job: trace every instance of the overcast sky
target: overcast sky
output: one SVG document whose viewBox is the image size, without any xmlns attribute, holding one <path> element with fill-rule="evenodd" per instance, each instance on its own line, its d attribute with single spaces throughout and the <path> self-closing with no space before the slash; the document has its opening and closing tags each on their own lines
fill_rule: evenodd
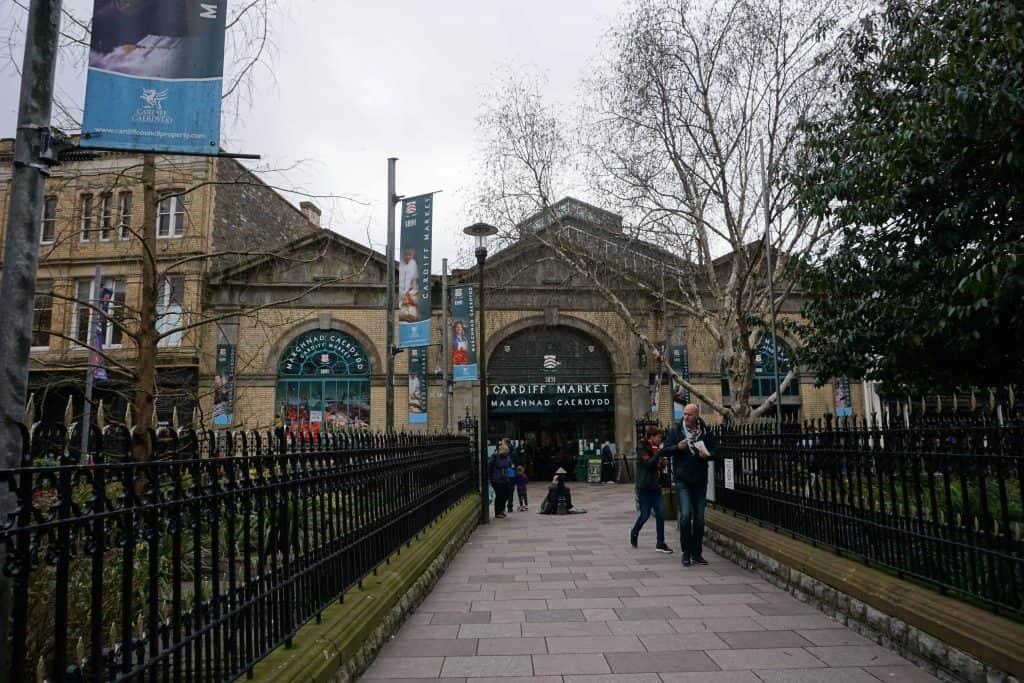
<svg viewBox="0 0 1024 683">
<path fill-rule="evenodd" d="M 484 95 L 502 68 L 529 69 L 547 75 L 551 99 L 565 103 L 574 99 L 577 84 L 623 4 L 623 0 L 375 0 L 279 0 L 282 7 L 274 19 L 274 54 L 257 75 L 251 105 L 243 105 L 237 118 L 226 118 L 221 141 L 228 151 L 262 154 L 261 167 L 284 168 L 303 162 L 284 179 L 275 176 L 271 181 L 323 195 L 347 195 L 368 205 L 328 199 L 320 200 L 325 225 L 365 244 L 368 237 L 383 252 L 386 201 L 386 158 L 398 156 L 398 193 L 408 195 L 443 189 L 436 199 L 434 273 L 440 273 L 442 256 L 453 259 L 467 241 L 460 229 L 475 218 L 467 213 L 476 173 L 479 137 L 475 121 Z M 0 70 L 0 137 L 14 137 L 19 76 L 6 59 Z M 58 87 L 63 99 L 79 107 L 84 99 L 84 68 L 67 60 L 59 65 Z M 0 0 L 0 26 L 24 14 L 9 0 Z M 90 13 L 90 0 L 65 0 L 64 5 L 84 17 Z M 22 46 L 15 49 L 20 62 Z"/>
</svg>

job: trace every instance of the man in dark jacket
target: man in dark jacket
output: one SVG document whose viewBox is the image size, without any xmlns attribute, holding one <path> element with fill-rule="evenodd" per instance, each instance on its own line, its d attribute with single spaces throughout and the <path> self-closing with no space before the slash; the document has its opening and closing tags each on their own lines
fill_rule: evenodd
<svg viewBox="0 0 1024 683">
<path fill-rule="evenodd" d="M 633 547 L 637 547 L 640 530 L 649 518 L 653 509 L 656 521 L 657 542 L 656 551 L 671 554 L 672 550 L 664 541 L 664 515 L 663 498 L 659 478 L 664 463 L 661 452 L 662 430 L 656 426 L 649 426 L 646 433 L 648 439 L 638 445 L 636 464 L 636 490 L 640 508 L 640 513 L 630 533 L 630 542 Z"/>
<path fill-rule="evenodd" d="M 704 512 L 708 479 L 708 462 L 717 458 L 719 453 L 719 442 L 716 436 L 708 431 L 707 426 L 700 417 L 699 407 L 693 403 L 684 407 L 683 420 L 669 430 L 663 450 L 664 457 L 672 457 L 673 472 L 679 503 L 679 524 L 682 553 L 682 565 L 687 566 L 694 564 L 706 565 L 707 561 L 702 557 L 702 545 L 704 530 Z"/>
<path fill-rule="evenodd" d="M 508 471 L 512 464 L 509 452 L 509 448 L 505 443 L 501 443 L 497 451 L 491 458 L 489 464 L 489 478 L 495 493 L 494 507 L 496 519 L 502 519 L 506 516 L 504 511 L 511 495 L 511 486 L 508 476 Z"/>
</svg>

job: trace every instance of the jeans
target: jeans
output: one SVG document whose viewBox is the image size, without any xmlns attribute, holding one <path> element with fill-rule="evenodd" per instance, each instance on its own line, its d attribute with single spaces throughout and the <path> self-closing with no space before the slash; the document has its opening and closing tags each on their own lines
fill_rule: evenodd
<svg viewBox="0 0 1024 683">
<path fill-rule="evenodd" d="M 524 506 L 528 506 L 527 497 L 527 490 L 517 491 L 518 495 L 519 505 Z"/>
<path fill-rule="evenodd" d="M 679 518 L 680 544 L 684 555 L 694 558 L 702 556 L 702 545 L 704 530 L 706 495 L 706 484 L 694 485 L 681 484 L 677 483 L 677 491 L 679 502 Z"/>
<path fill-rule="evenodd" d="M 632 534 L 637 536 L 653 511 L 656 522 L 657 544 L 662 546 L 665 542 L 664 535 L 664 517 L 663 496 L 660 489 L 638 489 L 637 493 L 640 509 L 640 513 L 632 529 Z"/>
</svg>

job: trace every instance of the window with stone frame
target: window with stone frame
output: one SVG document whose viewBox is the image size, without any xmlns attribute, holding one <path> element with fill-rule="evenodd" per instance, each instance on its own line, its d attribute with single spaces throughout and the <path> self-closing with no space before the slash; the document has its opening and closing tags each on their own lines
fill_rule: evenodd
<svg viewBox="0 0 1024 683">
<path fill-rule="evenodd" d="M 40 242 L 45 244 L 54 242 L 56 233 L 57 203 L 57 196 L 47 196 L 44 200 L 43 213 L 40 237 Z"/>
<path fill-rule="evenodd" d="M 118 221 L 119 239 L 126 240 L 132 236 L 131 226 L 133 206 L 133 197 L 132 192 L 126 191 L 119 194 L 119 208 Z"/>
<path fill-rule="evenodd" d="M 183 313 L 184 291 L 184 278 L 180 276 L 171 276 L 161 279 L 159 288 L 157 303 L 157 317 L 156 324 L 158 332 L 162 334 L 173 331 L 182 326 L 184 320 Z M 182 345 L 183 332 L 179 330 L 159 340 L 159 347 L 174 347 Z"/>
<path fill-rule="evenodd" d="M 184 204 L 184 198 L 179 194 L 175 194 L 171 191 L 159 202 L 157 220 L 157 238 L 170 238 L 181 237 L 184 232 L 185 217 Z"/>
<path fill-rule="evenodd" d="M 85 242 L 92 240 L 92 233 L 94 229 L 94 219 L 93 194 L 83 194 L 80 198 L 80 241 Z"/>
<path fill-rule="evenodd" d="M 105 347 L 120 346 L 123 339 L 123 330 L 121 324 L 124 318 L 125 292 L 125 280 L 121 278 L 103 278 L 100 293 L 94 292 L 94 278 L 79 280 L 76 284 L 76 299 L 73 310 L 71 331 L 73 340 L 83 347 L 88 347 L 90 330 L 95 326 Z M 110 299 L 105 304 L 96 299 L 103 289 L 110 291 Z M 100 316 L 93 308 L 105 305 L 106 317 Z"/>
<path fill-rule="evenodd" d="M 113 197 L 111 193 L 100 194 L 99 207 L 99 238 L 102 242 L 111 240 L 113 220 Z"/>
<path fill-rule="evenodd" d="M 49 280 L 38 280 L 36 286 L 36 291 L 34 303 L 31 344 L 33 348 L 48 349 L 52 322 L 53 300 L 52 294 L 53 282 Z"/>
</svg>

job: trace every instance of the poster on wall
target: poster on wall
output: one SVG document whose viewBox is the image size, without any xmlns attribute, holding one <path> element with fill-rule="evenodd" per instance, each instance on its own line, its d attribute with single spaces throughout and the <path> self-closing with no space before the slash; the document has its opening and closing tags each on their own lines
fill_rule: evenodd
<svg viewBox="0 0 1024 683">
<path fill-rule="evenodd" d="M 235 346 L 227 344 L 217 344 L 216 368 L 213 383 L 213 423 L 218 426 L 230 426 L 233 422 L 234 385 L 235 375 Z"/>
<path fill-rule="evenodd" d="M 680 345 L 670 347 L 670 365 L 673 371 L 684 379 L 689 380 L 688 352 L 686 346 Z M 690 402 L 690 392 L 673 379 L 672 384 L 673 419 L 677 422 L 682 419 L 685 406 Z"/>
<path fill-rule="evenodd" d="M 220 151 L 220 122 L 227 0 L 183 0 L 178 2 L 107 0 L 94 0 L 81 146 L 130 150 L 215 155 Z"/>
<path fill-rule="evenodd" d="M 834 395 L 836 414 L 839 417 L 849 417 L 853 415 L 852 398 L 849 377 L 835 377 L 833 381 Z"/>
<path fill-rule="evenodd" d="M 458 286 L 451 289 L 452 306 L 451 315 L 451 362 L 453 381 L 474 381 L 478 379 L 476 336 L 476 323 L 475 292 L 473 286 Z"/>
<path fill-rule="evenodd" d="M 427 347 L 430 343 L 431 329 L 431 263 L 433 196 L 429 194 L 402 199 L 400 219 L 400 253 L 398 297 L 399 313 L 399 348 Z"/>
<path fill-rule="evenodd" d="M 409 352 L 408 390 L 409 424 L 427 425 L 428 378 L 427 373 L 428 366 L 427 357 L 427 348 L 412 348 Z"/>
</svg>

